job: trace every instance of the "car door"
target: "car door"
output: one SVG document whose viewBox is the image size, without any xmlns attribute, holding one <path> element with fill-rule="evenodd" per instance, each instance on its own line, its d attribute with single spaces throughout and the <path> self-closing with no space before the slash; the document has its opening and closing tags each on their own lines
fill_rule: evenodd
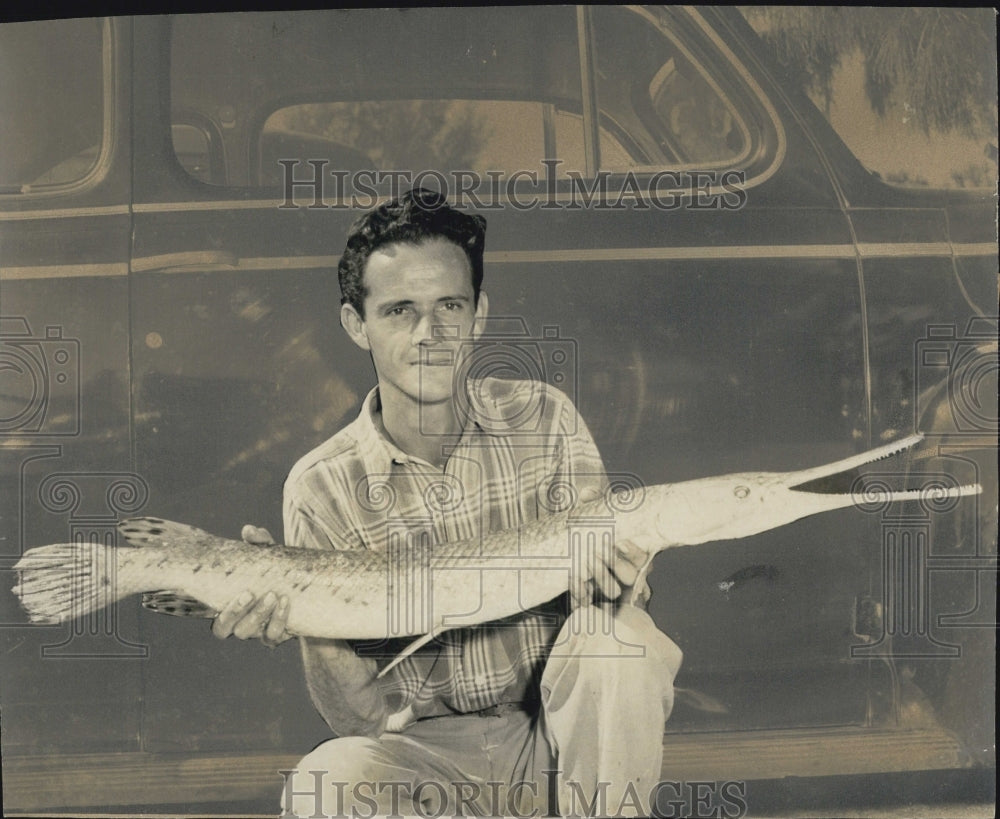
<svg viewBox="0 0 1000 819">
<path fill-rule="evenodd" d="M 3 131 L 0 153 L 0 477 L 0 540 L 5 588 L 15 585 L 11 567 L 28 547 L 54 542 L 114 543 L 117 518 L 141 510 L 146 498 L 146 485 L 131 467 L 128 274 L 131 225 L 129 105 L 130 26 L 127 21 L 98 18 L 3 24 L 0 28 L 0 119 Z M 147 646 L 137 637 L 135 609 L 119 606 L 61 627 L 28 625 L 12 594 L 3 595 L 3 743 L 5 762 L 16 755 L 108 749 L 135 749 L 141 710 L 136 696 Z"/>
</svg>

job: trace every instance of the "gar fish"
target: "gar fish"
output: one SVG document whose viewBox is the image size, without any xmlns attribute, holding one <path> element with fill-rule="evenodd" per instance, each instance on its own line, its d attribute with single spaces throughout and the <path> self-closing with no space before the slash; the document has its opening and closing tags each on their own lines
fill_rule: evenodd
<svg viewBox="0 0 1000 819">
<path fill-rule="evenodd" d="M 578 536 L 596 520 L 605 524 L 613 514 L 614 538 L 631 542 L 652 559 L 661 549 L 748 537 L 807 516 L 864 501 L 878 503 L 979 494 L 979 484 L 937 489 L 826 491 L 832 477 L 910 448 L 922 438 L 916 435 L 831 464 L 792 472 L 748 472 L 647 487 L 631 495 L 617 493 L 517 528 L 470 540 L 379 551 L 342 551 L 254 545 L 218 537 L 188 525 L 147 517 L 123 520 L 117 528 L 129 545 L 120 547 L 87 543 L 58 544 L 29 549 L 15 566 L 21 578 L 14 590 L 33 622 L 56 624 L 80 617 L 130 595 L 166 589 L 181 600 L 192 598 L 202 604 L 200 613 L 211 617 L 246 589 L 260 597 L 268 591 L 291 598 L 286 629 L 295 635 L 362 640 L 425 634 L 407 652 L 444 630 L 502 619 L 548 601 L 568 589 L 569 570 L 588 538 Z M 170 608 L 161 593 L 160 609 Z"/>
</svg>

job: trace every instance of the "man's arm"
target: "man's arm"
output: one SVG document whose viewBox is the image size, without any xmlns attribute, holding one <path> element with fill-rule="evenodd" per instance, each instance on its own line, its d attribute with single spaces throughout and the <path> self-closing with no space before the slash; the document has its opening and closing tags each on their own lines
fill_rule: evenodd
<svg viewBox="0 0 1000 819">
<path fill-rule="evenodd" d="M 389 707 L 376 681 L 377 667 L 374 658 L 359 658 L 351 645 L 343 640 L 299 637 L 306 682 L 313 704 L 334 733 L 339 736 L 378 736 L 384 731 Z M 333 540 L 328 526 L 320 524 L 307 508 L 286 495 L 284 510 L 285 539 L 288 545 L 306 548 L 351 548 L 350 544 Z M 348 531 L 349 524 L 345 521 L 333 531 Z M 327 513 L 336 514 L 332 507 Z"/>
<path fill-rule="evenodd" d="M 306 683 L 314 706 L 334 733 L 338 736 L 363 736 L 376 737 L 385 731 L 388 709 L 384 696 L 375 681 L 377 670 L 374 659 L 358 657 L 348 641 L 301 637 L 300 642 Z"/>
</svg>

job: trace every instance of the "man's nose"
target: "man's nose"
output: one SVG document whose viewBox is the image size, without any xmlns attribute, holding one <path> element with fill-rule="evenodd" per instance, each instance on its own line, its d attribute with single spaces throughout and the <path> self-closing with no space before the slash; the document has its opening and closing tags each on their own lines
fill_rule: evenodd
<svg viewBox="0 0 1000 819">
<path fill-rule="evenodd" d="M 412 337 L 414 345 L 432 345 L 444 343 L 459 338 L 459 328 L 457 324 L 446 322 L 431 314 L 421 317 L 416 326 Z"/>
</svg>

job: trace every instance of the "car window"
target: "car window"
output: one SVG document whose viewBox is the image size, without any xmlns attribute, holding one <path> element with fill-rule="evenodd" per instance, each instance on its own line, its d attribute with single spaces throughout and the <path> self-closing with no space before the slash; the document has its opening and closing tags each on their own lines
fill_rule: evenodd
<svg viewBox="0 0 1000 819">
<path fill-rule="evenodd" d="M 310 158 L 328 161 L 330 170 L 353 172 L 365 169 L 408 170 L 415 174 L 431 169 L 446 172 L 468 170 L 487 180 L 492 173 L 506 179 L 523 170 L 540 171 L 542 159 L 558 157 L 557 176 L 565 176 L 569 171 L 584 172 L 583 117 L 554 103 L 528 100 L 466 99 L 419 99 L 308 103 L 283 108 L 273 113 L 264 123 L 259 144 L 261 185 L 282 183 L 282 159 Z M 626 153 L 611 134 L 606 134 L 611 153 Z"/>
<path fill-rule="evenodd" d="M 402 165 L 413 173 L 428 169 L 510 170 L 523 165 L 540 171 L 538 161 L 556 149 L 576 165 L 582 142 L 579 63 L 573 7 L 522 8 L 516 15 L 503 8 L 392 9 L 227 15 L 180 15 L 172 19 L 171 104 L 174 114 L 212 119 L 221 137 L 229 185 L 274 184 L 282 170 L 277 160 L 330 159 L 332 170 L 389 169 Z"/>
<path fill-rule="evenodd" d="M 420 99 L 307 104 L 281 109 L 268 118 L 261 133 L 261 178 L 268 181 L 268 174 L 281 170 L 276 161 L 281 155 L 302 156 L 299 147 L 327 145 L 319 154 L 331 157 L 331 167 L 344 170 L 376 169 L 383 170 L 467 169 L 483 174 L 492 168 L 508 174 L 523 166 L 526 157 L 544 158 L 544 103 L 516 100 Z"/>
<path fill-rule="evenodd" d="M 577 11 L 571 6 L 517 8 L 374 9 L 358 11 L 179 16 L 173 19 L 171 78 L 173 112 L 213 123 L 225 161 L 215 172 L 207 154 L 192 155 L 191 132 L 175 130 L 175 148 L 182 165 L 202 181 L 250 186 L 281 186 L 290 162 L 323 162 L 325 172 L 408 171 L 413 179 L 422 172 L 497 174 L 507 179 L 519 171 L 542 174 L 544 160 L 559 160 L 555 175 L 582 174 L 586 166 L 583 91 Z M 592 53 L 600 169 L 720 167 L 747 155 L 750 141 L 744 118 L 709 73 L 645 11 L 616 7 L 591 9 L 593 37 L 586 53 Z"/>
<path fill-rule="evenodd" d="M 724 94 L 705 68 L 646 14 L 618 6 L 596 6 L 591 8 L 595 58 L 595 82 L 602 123 L 600 145 L 602 166 L 611 169 L 644 165 L 712 168 L 736 163 L 747 153 L 750 133 L 735 104 Z M 623 153 L 618 142 L 610 144 L 605 138 L 608 133 L 617 133 L 632 150 Z"/>
<path fill-rule="evenodd" d="M 0 28 L 0 118 L 3 145 L 0 149 L 0 193 L 23 194 L 78 182 L 94 172 L 98 165 L 105 142 L 105 84 L 108 79 L 104 70 L 105 21 L 97 19 L 72 19 L 3 24 Z"/>
<path fill-rule="evenodd" d="M 174 152 L 181 165 L 191 176 L 203 182 L 222 185 L 226 180 L 224 159 L 221 148 L 221 142 L 211 128 L 196 122 L 176 121 L 176 117 L 171 127 Z"/>
</svg>

